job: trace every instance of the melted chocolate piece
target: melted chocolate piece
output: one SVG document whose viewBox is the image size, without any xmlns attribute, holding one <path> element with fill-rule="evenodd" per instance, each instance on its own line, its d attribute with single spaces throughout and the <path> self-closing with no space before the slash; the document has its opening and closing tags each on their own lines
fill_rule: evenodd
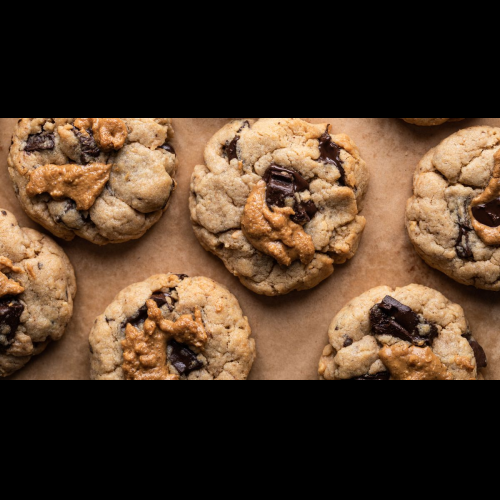
<svg viewBox="0 0 500 500">
<path fill-rule="evenodd" d="M 345 186 L 347 185 L 346 180 L 346 175 L 343 163 L 340 157 L 341 148 L 333 142 L 327 128 L 327 131 L 321 137 L 319 141 L 320 156 L 318 160 L 320 162 L 335 166 L 340 172 L 340 177 L 339 181 L 340 185 Z"/>
<path fill-rule="evenodd" d="M 429 322 L 423 322 L 417 314 L 410 308 L 402 304 L 388 295 L 381 303 L 374 306 L 370 313 L 370 318 L 372 325 L 372 329 L 375 335 L 389 335 L 409 342 L 417 346 L 431 346 L 438 333 L 437 327 Z M 425 337 L 420 335 L 419 328 L 420 324 L 429 326 L 429 335 Z"/>
<path fill-rule="evenodd" d="M 179 374 L 188 376 L 192 372 L 201 369 L 204 365 L 197 358 L 196 354 L 185 345 L 172 340 L 168 344 L 170 351 L 168 358 L 169 360 L 179 373 Z"/>
<path fill-rule="evenodd" d="M 177 274 L 174 276 L 176 276 L 182 281 L 188 278 L 189 278 L 189 276 L 184 274 Z"/>
<path fill-rule="evenodd" d="M 159 148 L 163 149 L 168 152 L 174 155 L 176 155 L 175 149 L 174 148 L 171 144 L 167 143 L 166 143 Z"/>
<path fill-rule="evenodd" d="M 391 376 L 390 372 L 380 372 L 374 375 L 367 375 L 350 379 L 352 381 L 386 381 L 390 380 Z"/>
<path fill-rule="evenodd" d="M 474 352 L 478 369 L 485 368 L 489 365 L 488 364 L 487 357 L 485 352 L 481 345 L 474 339 L 473 340 L 472 334 L 468 333 L 463 336 L 469 343 Z"/>
<path fill-rule="evenodd" d="M 131 324 L 132 326 L 137 327 L 143 323 L 148 317 L 148 310 L 147 305 L 145 305 L 139 309 L 135 315 L 129 318 L 122 324 L 122 328 L 125 328 L 127 324 Z M 149 300 L 154 300 L 159 308 L 167 305 L 170 311 L 173 311 L 174 307 L 167 299 L 171 297 L 171 292 L 156 292 L 151 296 Z"/>
<path fill-rule="evenodd" d="M 476 206 L 472 208 L 472 212 L 475 219 L 482 224 L 490 227 L 495 228 L 500 227 L 500 197 L 488 203 Z"/>
<path fill-rule="evenodd" d="M 457 254 L 460 258 L 465 260 L 469 260 L 473 258 L 473 253 L 470 244 L 470 234 L 473 230 L 469 218 L 469 206 L 470 200 L 465 200 L 463 207 L 463 212 L 458 212 L 459 235 L 455 246 Z"/>
<path fill-rule="evenodd" d="M 352 346 L 353 344 L 354 343 L 352 338 L 346 335 L 344 335 L 344 342 L 343 347 L 346 348 Z"/>
<path fill-rule="evenodd" d="M 91 130 L 87 130 L 87 134 L 84 134 L 79 130 L 75 127 L 73 127 L 75 135 L 77 136 L 81 145 L 81 160 L 83 164 L 87 164 L 100 155 L 101 151 L 94 138 Z"/>
<path fill-rule="evenodd" d="M 224 148 L 224 151 L 227 157 L 229 162 L 230 162 L 234 159 L 238 159 L 237 148 L 237 144 L 241 136 L 237 135 L 236 135 L 234 139 L 230 142 L 227 142 Z"/>
<path fill-rule="evenodd" d="M 307 190 L 309 187 L 309 182 L 297 172 L 291 169 L 275 165 L 271 165 L 263 176 L 263 180 L 267 183 L 266 200 L 269 207 L 276 206 L 282 208 L 286 206 L 286 199 L 295 198 L 295 193 Z M 313 201 L 299 203 L 295 201 L 294 209 L 295 213 L 290 219 L 297 224 L 304 224 L 310 221 L 316 214 L 319 211 Z"/>
<path fill-rule="evenodd" d="M 239 134 L 247 127 L 250 127 L 249 121 L 245 121 L 244 123 L 237 132 L 236 135 L 232 141 L 227 141 L 223 149 L 224 153 L 227 157 L 230 163 L 233 159 L 239 159 L 237 149 L 238 142 L 241 138 Z"/>
<path fill-rule="evenodd" d="M 7 345 L 10 345 L 14 338 L 17 330 L 20 324 L 20 319 L 24 311 L 24 305 L 15 299 L 3 298 L 0 302 L 0 334 L 7 336 Z M 7 326 L 10 332 L 7 333 L 3 333 Z"/>
<path fill-rule="evenodd" d="M 42 132 L 42 133 L 29 136 L 24 151 L 29 153 L 37 151 L 53 150 L 55 146 L 55 141 L 54 134 Z"/>
<path fill-rule="evenodd" d="M 456 247 L 457 255 L 462 259 L 467 260 L 473 258 L 473 253 L 470 245 L 469 234 L 473 230 L 463 225 L 459 225 L 459 236 L 456 243 Z"/>
</svg>

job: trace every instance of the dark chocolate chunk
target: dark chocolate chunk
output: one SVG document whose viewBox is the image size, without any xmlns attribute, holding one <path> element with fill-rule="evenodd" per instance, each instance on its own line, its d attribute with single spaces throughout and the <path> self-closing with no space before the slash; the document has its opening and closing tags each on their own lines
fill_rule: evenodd
<svg viewBox="0 0 500 500">
<path fill-rule="evenodd" d="M 168 342 L 169 349 L 169 354 L 168 359 L 176 369 L 180 375 L 188 375 L 192 372 L 201 369 L 204 365 L 197 358 L 196 354 L 185 345 L 172 340 Z"/>
<path fill-rule="evenodd" d="M 0 300 L 0 333 L 6 336 L 7 340 L 7 345 L 10 345 L 14 338 L 17 330 L 20 324 L 20 319 L 24 311 L 24 305 L 14 299 L 4 298 Z M 9 330 L 8 332 L 5 331 L 7 326 Z"/>
<path fill-rule="evenodd" d="M 459 236 L 458 236 L 455 247 L 457 254 L 461 259 L 468 260 L 473 259 L 473 254 L 470 243 L 470 234 L 473 230 L 469 216 L 469 206 L 470 200 L 468 199 L 464 201 L 463 207 L 459 208 L 458 213 Z"/>
<path fill-rule="evenodd" d="M 381 303 L 374 306 L 370 313 L 370 318 L 374 335 L 390 335 L 409 342 L 417 346 L 431 346 L 438 333 L 437 326 L 423 320 L 410 308 L 402 304 L 388 295 Z M 429 326 L 429 336 L 422 336 L 418 328 L 425 325 Z"/>
<path fill-rule="evenodd" d="M 29 153 L 37 151 L 53 150 L 55 146 L 55 141 L 54 134 L 42 132 L 42 133 L 29 136 L 24 151 Z"/>
<path fill-rule="evenodd" d="M 346 348 L 352 346 L 353 344 L 354 343 L 352 338 L 346 335 L 344 335 L 344 342 L 343 347 Z"/>
<path fill-rule="evenodd" d="M 475 219 L 480 223 L 489 227 L 495 228 L 500 227 L 500 197 L 488 203 L 479 205 L 472 208 L 472 212 Z"/>
<path fill-rule="evenodd" d="M 131 324 L 132 326 L 137 327 L 143 323 L 148 317 L 148 309 L 146 304 L 139 309 L 135 315 L 129 318 L 122 324 L 122 328 L 125 328 L 127 324 Z M 170 292 L 155 292 L 150 298 L 150 300 L 154 300 L 159 308 L 167 305 L 170 311 L 173 311 L 174 307 L 168 300 L 169 297 L 172 300 Z"/>
<path fill-rule="evenodd" d="M 456 243 L 456 247 L 457 255 L 462 259 L 467 260 L 473 258 L 473 253 L 470 244 L 469 236 L 472 229 L 467 227 L 463 225 L 459 225 L 459 236 Z"/>
<path fill-rule="evenodd" d="M 339 183 L 343 186 L 347 186 L 346 179 L 346 175 L 342 160 L 341 161 L 340 155 L 341 149 L 336 143 L 332 142 L 332 139 L 327 130 L 321 137 L 319 141 L 320 156 L 318 160 L 320 162 L 335 166 L 340 172 L 340 176 Z"/>
<path fill-rule="evenodd" d="M 184 274 L 177 274 L 174 276 L 176 276 L 182 281 L 188 278 L 189 278 L 189 276 Z"/>
<path fill-rule="evenodd" d="M 241 138 L 239 134 L 244 130 L 244 128 L 251 126 L 247 120 L 244 123 L 237 132 L 236 135 L 232 141 L 227 141 L 223 149 L 224 153 L 230 163 L 234 159 L 239 159 L 238 154 L 237 148 L 238 142 Z"/>
<path fill-rule="evenodd" d="M 73 129 L 75 134 L 79 140 L 81 147 L 81 160 L 83 164 L 87 164 L 100 155 L 101 151 L 94 138 L 93 134 L 91 130 L 87 130 L 87 134 L 83 133 L 75 127 Z"/>
<path fill-rule="evenodd" d="M 386 381 L 390 380 L 391 376 L 390 372 L 380 372 L 374 375 L 366 375 L 361 377 L 357 377 L 349 380 L 356 381 Z"/>
<path fill-rule="evenodd" d="M 238 159 L 237 149 L 237 145 L 240 138 L 240 136 L 236 135 L 234 139 L 230 142 L 228 141 L 224 147 L 224 152 L 227 157 L 229 162 L 230 162 L 234 159 Z"/>
<path fill-rule="evenodd" d="M 271 165 L 263 176 L 263 180 L 267 183 L 266 200 L 269 207 L 277 206 L 282 208 L 286 206 L 286 199 L 295 198 L 295 193 L 307 190 L 310 187 L 308 181 L 297 172 L 291 169 L 275 165 Z M 313 201 L 303 202 L 299 203 L 295 201 L 294 209 L 295 213 L 291 218 L 293 222 L 300 224 L 304 224 L 310 221 L 316 214 L 319 211 Z"/>
<path fill-rule="evenodd" d="M 473 338 L 471 333 L 467 333 L 467 334 L 463 336 L 469 343 L 474 352 L 478 369 L 485 368 L 488 366 L 487 356 L 484 350 L 480 344 Z"/>
<path fill-rule="evenodd" d="M 174 155 L 176 155 L 175 149 L 174 148 L 171 144 L 167 143 L 166 143 L 161 146 L 161 149 L 163 149 L 168 152 Z"/>
</svg>

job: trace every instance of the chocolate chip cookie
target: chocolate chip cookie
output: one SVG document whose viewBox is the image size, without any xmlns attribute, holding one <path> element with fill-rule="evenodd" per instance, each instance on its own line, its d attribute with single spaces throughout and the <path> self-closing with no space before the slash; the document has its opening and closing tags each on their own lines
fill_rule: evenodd
<svg viewBox="0 0 500 500">
<path fill-rule="evenodd" d="M 365 218 L 359 215 L 368 186 L 369 173 L 354 142 L 345 134 L 334 135 L 328 124 L 314 125 L 300 119 L 266 118 L 257 121 L 243 120 L 234 121 L 223 128 L 210 140 L 205 151 L 205 165 L 196 167 L 192 178 L 190 202 L 191 216 L 196 235 L 204 248 L 221 258 L 228 269 L 250 290 L 268 296 L 282 295 L 293 291 L 313 288 L 332 274 L 336 264 L 342 264 L 355 255 L 366 223 Z"/>
<path fill-rule="evenodd" d="M 443 124 L 447 122 L 450 122 L 463 120 L 463 118 L 401 118 L 408 123 L 421 126 L 434 126 Z"/>
<path fill-rule="evenodd" d="M 407 228 L 412 242 L 420 256 L 431 266 L 443 272 L 460 283 L 488 290 L 500 291 L 500 128 L 484 127 L 475 127 L 460 131 L 445 140 L 424 157 L 417 168 L 414 181 L 414 195 L 408 202 L 406 216 Z"/>
<path fill-rule="evenodd" d="M 8 161 L 9 171 L 17 196 L 28 215 L 55 235 L 66 240 L 71 240 L 77 235 L 97 244 L 120 243 L 139 238 L 158 221 L 166 210 L 175 187 L 174 177 L 177 166 L 176 154 L 170 143 L 174 132 L 169 118 L 22 118 L 15 131 Z"/>
<path fill-rule="evenodd" d="M 51 340 L 56 341 L 62 337 L 73 313 L 73 303 L 76 293 L 76 281 L 72 265 L 63 251 L 54 241 L 34 230 L 24 228 L 20 228 L 14 216 L 5 210 L 0 210 L 0 377 L 6 377 L 25 366 L 33 357 L 42 353 Z"/>
<path fill-rule="evenodd" d="M 349 303 L 334 319 L 329 329 L 329 342 L 320 361 L 319 373 L 322 380 L 475 380 L 482 377 L 477 371 L 488 366 L 485 352 L 472 335 L 463 310 L 460 306 L 451 302 L 437 291 L 418 285 L 411 285 L 403 288 L 379 287 L 371 290 Z"/>
<path fill-rule="evenodd" d="M 135 284 L 125 289 L 96 321 L 90 336 L 91 356 L 91 376 L 93 380 L 245 380 L 249 374 L 256 356 L 255 344 L 247 318 L 243 314 L 236 298 L 224 287 L 207 278 L 168 274 L 155 276 L 144 282 Z"/>
</svg>

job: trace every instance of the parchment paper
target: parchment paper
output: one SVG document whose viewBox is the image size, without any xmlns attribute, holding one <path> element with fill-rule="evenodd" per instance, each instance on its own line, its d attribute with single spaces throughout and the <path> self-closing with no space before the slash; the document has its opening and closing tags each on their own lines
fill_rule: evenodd
<svg viewBox="0 0 500 500">
<path fill-rule="evenodd" d="M 173 120 L 176 132 L 174 144 L 180 160 L 177 190 L 170 208 L 161 221 L 141 240 L 116 246 L 99 247 L 78 238 L 69 243 L 59 241 L 69 256 L 76 270 L 79 290 L 73 319 L 63 340 L 53 345 L 11 379 L 58 379 L 85 380 L 89 378 L 88 335 L 96 317 L 101 314 L 118 293 L 129 284 L 143 280 L 154 274 L 168 272 L 207 276 L 227 286 L 238 298 L 244 312 L 249 318 L 257 344 L 258 356 L 250 378 L 280 380 L 287 379 L 316 380 L 320 355 L 327 342 L 327 333 L 330 322 L 347 302 L 373 287 L 381 285 L 400 286 L 416 283 L 435 288 L 465 308 L 473 333 L 488 353 L 489 367 L 485 373 L 487 379 L 500 379 L 500 297 L 498 293 L 482 291 L 460 285 L 426 265 L 414 252 L 404 227 L 405 204 L 412 192 L 412 177 L 417 163 L 424 154 L 447 136 L 461 128 L 480 124 L 500 126 L 500 119 L 473 119 L 430 129 L 411 126 L 396 118 L 314 118 L 306 120 L 332 123 L 334 133 L 345 132 L 355 140 L 371 171 L 371 182 L 364 211 L 368 223 L 358 254 L 348 264 L 338 267 L 332 277 L 315 289 L 278 298 L 261 297 L 247 290 L 226 270 L 221 261 L 204 251 L 193 234 L 188 209 L 188 200 L 190 177 L 195 165 L 203 162 L 203 153 L 206 142 L 230 118 L 178 118 Z M 17 119 L 0 118 L 0 208 L 13 212 L 22 225 L 40 229 L 24 213 L 17 201 L 7 172 L 6 161 L 11 135 Z"/>
</svg>

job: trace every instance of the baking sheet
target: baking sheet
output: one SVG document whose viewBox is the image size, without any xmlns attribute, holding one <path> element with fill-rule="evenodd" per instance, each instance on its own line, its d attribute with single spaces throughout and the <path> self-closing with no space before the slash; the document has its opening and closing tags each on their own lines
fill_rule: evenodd
<svg viewBox="0 0 500 500">
<path fill-rule="evenodd" d="M 484 347 L 489 357 L 489 367 L 485 372 L 486 378 L 500 380 L 500 298 L 497 293 L 482 291 L 460 285 L 424 264 L 413 250 L 404 227 L 405 204 L 412 192 L 412 176 L 418 162 L 423 155 L 447 136 L 461 128 L 482 124 L 500 126 L 500 118 L 476 119 L 429 129 L 410 126 L 395 118 L 312 118 L 307 121 L 332 123 L 334 133 L 345 132 L 355 140 L 371 171 L 371 183 L 364 211 L 368 223 L 358 254 L 346 265 L 337 267 L 333 276 L 314 290 L 276 298 L 261 297 L 247 290 L 226 270 L 221 261 L 203 250 L 194 235 L 190 222 L 188 204 L 190 177 L 195 165 L 203 162 L 203 153 L 206 141 L 231 118 L 175 118 L 174 123 L 176 134 L 174 145 L 179 156 L 178 187 L 170 208 L 161 221 L 139 241 L 101 248 L 78 238 L 69 243 L 58 241 L 69 256 L 76 270 L 79 289 L 73 319 L 63 340 L 50 346 L 47 351 L 10 379 L 25 380 L 43 379 L 84 380 L 89 378 L 88 336 L 94 321 L 121 290 L 132 283 L 143 280 L 154 274 L 168 272 L 207 276 L 227 286 L 238 298 L 245 313 L 249 318 L 257 344 L 258 356 L 250 378 L 256 380 L 316 380 L 318 364 L 322 350 L 327 343 L 327 332 L 331 320 L 347 302 L 371 288 L 379 285 L 400 286 L 416 283 L 433 287 L 464 307 L 474 335 Z M 18 118 L 0 118 L 0 208 L 13 212 L 22 225 L 41 229 L 24 214 L 15 197 L 6 166 L 10 137 Z"/>
</svg>

